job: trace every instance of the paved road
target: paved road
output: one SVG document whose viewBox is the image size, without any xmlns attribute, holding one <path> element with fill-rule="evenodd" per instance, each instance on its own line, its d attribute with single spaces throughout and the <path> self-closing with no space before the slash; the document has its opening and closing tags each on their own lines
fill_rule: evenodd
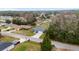
<svg viewBox="0 0 79 59">
<path fill-rule="evenodd" d="M 53 42 L 56 48 L 60 48 L 64 49 L 62 48 L 70 50 L 79 51 L 79 46 L 77 45 L 75 45 L 64 43 L 56 41 Z"/>
</svg>

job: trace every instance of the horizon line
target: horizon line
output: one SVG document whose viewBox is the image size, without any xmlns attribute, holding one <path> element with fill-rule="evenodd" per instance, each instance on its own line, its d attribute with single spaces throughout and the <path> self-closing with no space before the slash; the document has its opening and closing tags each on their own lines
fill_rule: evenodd
<svg viewBox="0 0 79 59">
<path fill-rule="evenodd" d="M 50 11 L 55 10 L 53 11 L 58 10 L 79 10 L 79 8 L 0 8 L 0 11 L 44 11 L 42 10 L 46 11 Z"/>
</svg>

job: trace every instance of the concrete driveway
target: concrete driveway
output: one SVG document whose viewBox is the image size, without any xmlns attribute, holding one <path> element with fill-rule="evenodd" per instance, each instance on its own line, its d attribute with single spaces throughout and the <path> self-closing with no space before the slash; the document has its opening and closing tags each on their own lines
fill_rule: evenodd
<svg viewBox="0 0 79 59">
<path fill-rule="evenodd" d="M 40 31 L 33 36 L 30 36 L 34 38 L 39 38 L 43 33 L 44 32 Z"/>
</svg>

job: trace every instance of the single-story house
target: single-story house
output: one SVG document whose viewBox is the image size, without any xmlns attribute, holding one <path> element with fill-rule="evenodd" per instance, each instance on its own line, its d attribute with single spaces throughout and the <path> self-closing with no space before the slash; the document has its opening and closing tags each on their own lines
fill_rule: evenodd
<svg viewBox="0 0 79 59">
<path fill-rule="evenodd" d="M 0 16 L 0 19 L 7 20 L 7 19 L 12 20 L 14 18 L 11 16 Z"/>
<path fill-rule="evenodd" d="M 33 32 L 38 33 L 40 31 L 44 32 L 46 30 L 44 28 L 40 27 L 35 27 L 37 28 L 33 28 Z"/>
<path fill-rule="evenodd" d="M 19 30 L 23 28 L 25 29 L 29 29 L 33 27 L 29 25 L 18 25 L 12 24 L 12 27 L 16 29 L 17 30 Z"/>
<path fill-rule="evenodd" d="M 12 49 L 13 47 L 14 49 L 14 44 L 9 42 L 0 42 L 0 51 L 8 51 Z"/>
</svg>

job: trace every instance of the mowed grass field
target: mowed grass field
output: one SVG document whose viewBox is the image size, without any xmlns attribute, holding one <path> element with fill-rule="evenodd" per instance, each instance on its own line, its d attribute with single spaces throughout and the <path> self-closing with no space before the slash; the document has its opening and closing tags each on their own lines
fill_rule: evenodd
<svg viewBox="0 0 79 59">
<path fill-rule="evenodd" d="M 29 41 L 31 42 L 26 42 L 16 45 L 15 48 L 14 48 L 10 51 L 40 51 L 40 44 L 35 42 Z"/>
</svg>

